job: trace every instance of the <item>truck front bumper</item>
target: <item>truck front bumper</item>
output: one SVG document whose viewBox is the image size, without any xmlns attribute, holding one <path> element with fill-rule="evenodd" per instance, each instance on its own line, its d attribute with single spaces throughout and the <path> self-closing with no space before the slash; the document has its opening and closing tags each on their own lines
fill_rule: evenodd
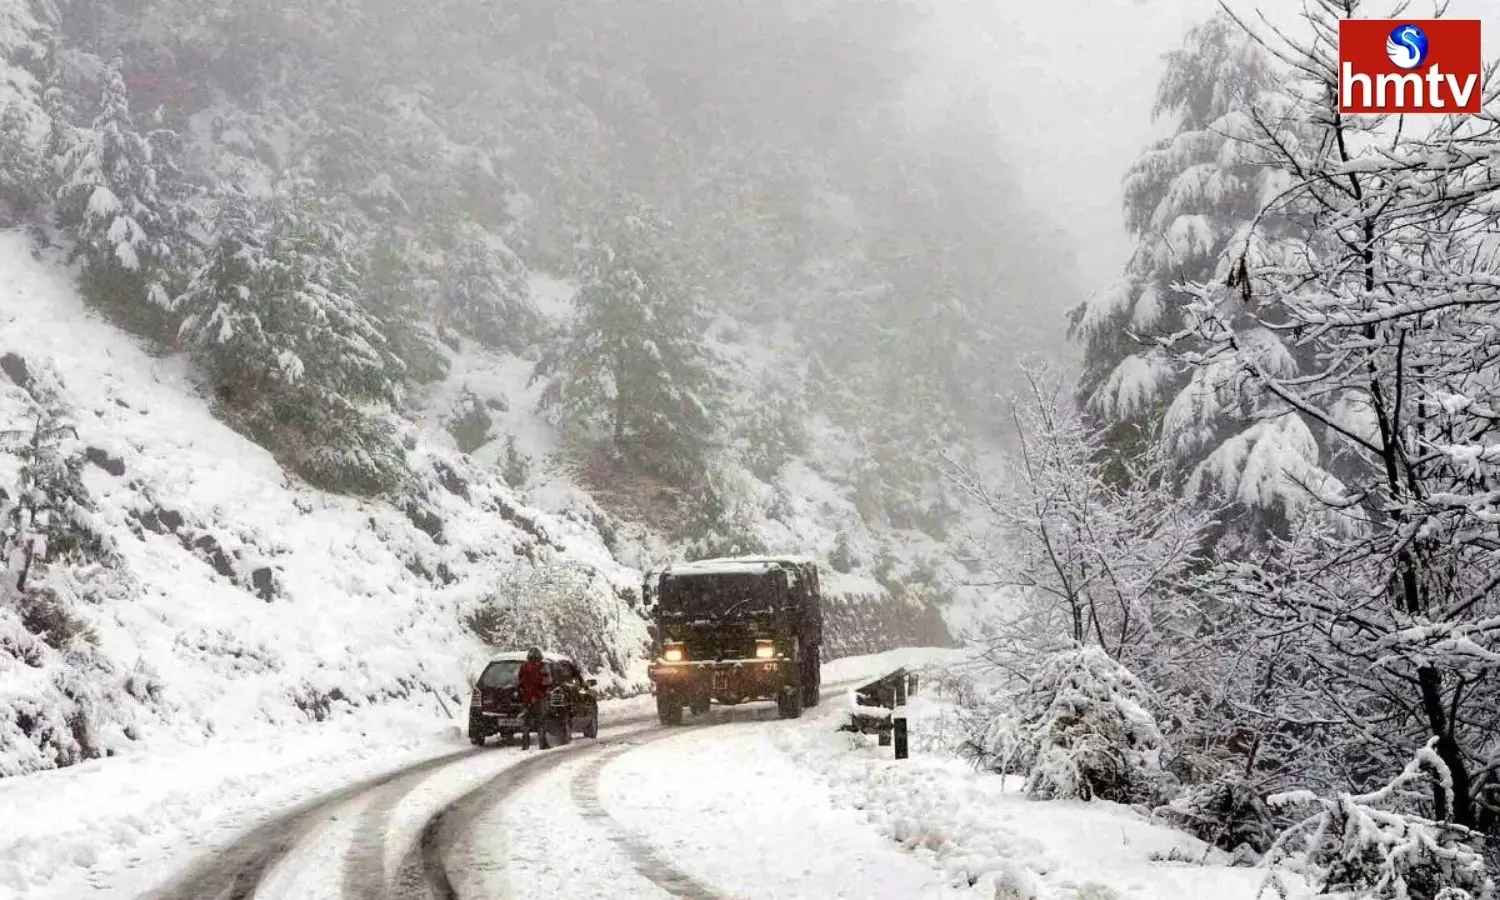
<svg viewBox="0 0 1500 900">
<path fill-rule="evenodd" d="M 784 659 L 737 659 L 739 660 L 673 662 L 657 661 L 647 669 L 653 693 L 708 693 L 716 698 L 725 697 L 745 698 L 762 697 L 774 697 L 788 678 L 793 666 L 791 661 Z"/>
</svg>

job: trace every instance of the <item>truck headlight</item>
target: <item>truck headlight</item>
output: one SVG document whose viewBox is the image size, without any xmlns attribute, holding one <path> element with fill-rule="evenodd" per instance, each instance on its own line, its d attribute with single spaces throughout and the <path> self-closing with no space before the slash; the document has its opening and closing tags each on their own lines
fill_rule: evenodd
<svg viewBox="0 0 1500 900">
<path fill-rule="evenodd" d="M 681 644 L 668 644 L 664 650 L 663 657 L 667 662 L 679 662 L 683 660 L 685 656 L 685 652 Z"/>
<path fill-rule="evenodd" d="M 769 640 L 756 640 L 755 654 L 757 659 L 770 659 L 774 658 L 775 652 L 774 643 Z"/>
</svg>

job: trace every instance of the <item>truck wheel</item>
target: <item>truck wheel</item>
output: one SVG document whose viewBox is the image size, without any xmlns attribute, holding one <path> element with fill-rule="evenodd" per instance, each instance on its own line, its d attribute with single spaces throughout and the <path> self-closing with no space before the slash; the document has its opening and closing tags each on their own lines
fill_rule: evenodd
<svg viewBox="0 0 1500 900">
<path fill-rule="evenodd" d="M 812 654 L 801 667 L 802 695 L 803 706 L 809 708 L 817 706 L 820 700 L 820 667 L 815 646 Z"/>
<path fill-rule="evenodd" d="M 658 715 L 660 723 L 667 726 L 676 726 L 682 724 L 683 710 L 681 703 L 675 698 L 662 695 L 657 695 L 657 701 Z"/>
<path fill-rule="evenodd" d="M 706 695 L 694 698 L 690 706 L 691 712 L 695 715 L 707 714 L 711 706 L 711 698 Z"/>
<path fill-rule="evenodd" d="M 799 718 L 803 710 L 802 693 L 800 686 L 792 685 L 784 688 L 778 696 L 778 714 L 780 718 L 787 719 Z"/>
</svg>

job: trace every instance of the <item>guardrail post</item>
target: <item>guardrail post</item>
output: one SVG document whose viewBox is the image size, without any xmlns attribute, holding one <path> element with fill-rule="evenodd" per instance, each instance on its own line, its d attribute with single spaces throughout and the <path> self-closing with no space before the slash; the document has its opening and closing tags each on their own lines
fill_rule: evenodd
<svg viewBox="0 0 1500 900">
<path fill-rule="evenodd" d="M 893 716 L 892 729 L 894 736 L 894 758 L 899 760 L 908 758 L 908 743 L 907 720 L 904 714 L 899 716 Z"/>
</svg>

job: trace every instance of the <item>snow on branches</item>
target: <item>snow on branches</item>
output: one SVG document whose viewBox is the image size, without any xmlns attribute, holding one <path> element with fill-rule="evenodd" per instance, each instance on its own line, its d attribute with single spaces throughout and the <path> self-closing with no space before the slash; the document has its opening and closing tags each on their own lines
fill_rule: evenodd
<svg viewBox="0 0 1500 900">
<path fill-rule="evenodd" d="M 1268 865 L 1298 853 L 1314 877 L 1319 896 L 1343 900 L 1495 900 L 1497 887 L 1475 845 L 1483 837 L 1460 825 L 1417 815 L 1412 809 L 1420 805 L 1415 795 L 1425 781 L 1439 782 L 1451 791 L 1451 774 L 1433 746 L 1435 740 L 1417 752 L 1398 777 L 1380 789 L 1364 794 L 1341 793 L 1332 798 L 1320 798 L 1307 791 L 1289 792 L 1267 798 L 1274 807 L 1312 806 L 1316 810 L 1282 834 L 1265 857 Z M 1262 885 L 1284 899 L 1289 896 L 1285 882 L 1273 868 Z"/>
<path fill-rule="evenodd" d="M 1494 622 L 1500 619 L 1500 519 L 1495 516 L 1500 460 L 1493 451 L 1500 396 L 1500 264 L 1488 235 L 1496 229 L 1496 181 L 1484 126 L 1453 118 L 1420 130 L 1335 115 L 1332 44 L 1283 36 L 1264 45 L 1300 74 L 1288 79 L 1286 121 L 1301 123 L 1242 136 L 1248 150 L 1285 175 L 1283 189 L 1228 248 L 1213 277 L 1178 285 L 1187 297 L 1180 331 L 1168 338 L 1179 365 L 1234 383 L 1247 429 L 1227 437 L 1199 472 L 1246 502 L 1263 503 L 1277 480 L 1300 495 L 1271 530 L 1266 554 L 1238 557 L 1235 596 L 1260 624 L 1252 639 L 1291 655 L 1267 674 L 1282 697 L 1282 727 L 1324 733 L 1343 758 L 1333 764 L 1363 783 L 1430 739 L 1450 777 L 1433 785 L 1433 803 L 1466 827 L 1497 820 L 1479 801 L 1493 786 L 1492 761 L 1500 751 L 1500 699 Z M 1313 29 L 1332 34 L 1344 5 L 1325 2 L 1310 14 Z M 1202 417 L 1186 410 L 1174 419 L 1195 427 Z"/>
<path fill-rule="evenodd" d="M 163 312 L 170 305 L 180 279 L 196 257 L 196 245 L 186 236 L 194 209 L 186 202 L 188 190 L 169 153 L 177 137 L 164 129 L 141 133 L 130 111 L 121 59 L 104 67 L 97 114 L 85 128 L 56 119 L 64 104 L 54 99 L 54 131 L 61 156 L 55 161 L 60 185 L 56 197 L 59 221 L 76 239 L 75 254 L 84 258 L 84 289 L 92 301 L 135 330 L 166 342 L 170 339 Z"/>
<path fill-rule="evenodd" d="M 1162 474 L 1159 462 L 1112 458 L 1102 439 L 1085 424 L 1057 380 L 1042 369 L 1025 368 L 1031 395 L 1012 413 L 1021 444 L 1020 458 L 1003 489 L 990 486 L 975 470 L 950 461 L 946 470 L 953 487 L 987 511 L 994 532 L 975 551 L 993 575 L 991 585 L 1020 593 L 1008 611 L 996 610 L 987 623 L 990 661 L 1012 671 L 1027 671 L 1040 653 L 1056 651 L 1067 642 L 1096 646 L 1127 665 L 1155 665 L 1150 661 L 1198 650 L 1189 638 L 1204 617 L 1187 591 L 1191 575 L 1203 562 L 1201 547 L 1214 521 L 1214 513 L 1178 496 Z M 1127 469 L 1128 477 L 1117 477 L 1117 466 Z"/>
</svg>

